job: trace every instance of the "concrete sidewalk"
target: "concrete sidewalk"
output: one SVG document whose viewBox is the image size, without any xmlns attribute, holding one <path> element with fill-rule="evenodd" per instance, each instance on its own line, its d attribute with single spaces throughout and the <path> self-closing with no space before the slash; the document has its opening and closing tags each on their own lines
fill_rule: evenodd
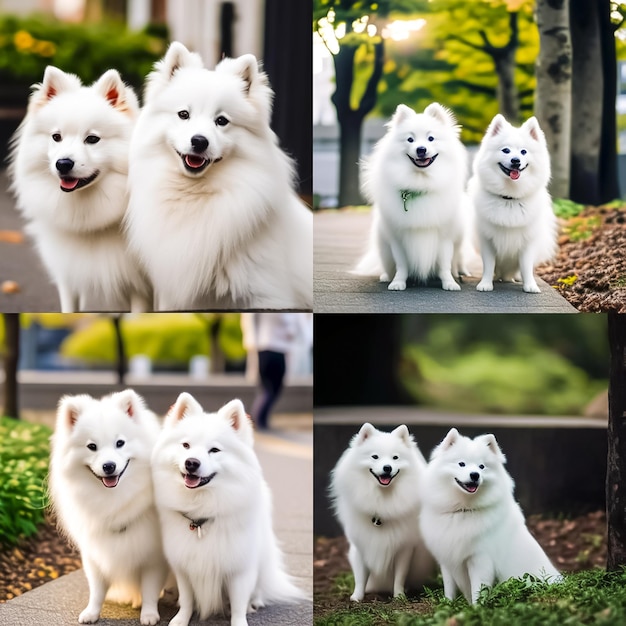
<svg viewBox="0 0 626 626">
<path fill-rule="evenodd" d="M 495 283 L 494 292 L 482 293 L 475 290 L 480 277 L 481 265 L 478 257 L 469 267 L 474 276 L 463 279 L 460 292 L 445 292 L 438 286 L 409 287 L 406 291 L 389 292 L 387 284 L 380 283 L 376 277 L 365 277 L 349 274 L 367 248 L 371 218 L 370 211 L 342 210 L 317 212 L 314 217 L 314 312 L 319 313 L 557 313 L 576 313 L 575 309 L 552 288 L 543 281 L 538 280 L 542 294 L 530 294 L 524 293 L 520 284 Z"/>
<path fill-rule="evenodd" d="M 313 517 L 312 494 L 313 457 L 312 450 L 313 437 L 310 429 L 306 432 L 291 433 L 287 431 L 256 434 L 256 449 L 266 479 L 272 489 L 274 508 L 274 528 L 285 552 L 288 571 L 294 576 L 299 587 L 305 591 L 308 597 L 312 597 L 312 521 Z M 82 571 L 77 571 L 0 605 L 0 625 L 8 626 L 76 626 L 80 611 L 86 606 L 88 595 L 87 583 Z M 249 626 L 302 626 L 312 624 L 312 602 L 307 601 L 292 605 L 277 605 L 264 608 L 248 616 Z M 98 626 L 135 626 L 139 624 L 139 611 L 105 602 Z M 160 604 L 161 624 L 166 625 L 176 612 L 176 607 L 164 600 Z M 192 620 L 191 625 L 228 626 L 229 620 L 223 617 L 212 617 L 205 621 Z"/>
</svg>

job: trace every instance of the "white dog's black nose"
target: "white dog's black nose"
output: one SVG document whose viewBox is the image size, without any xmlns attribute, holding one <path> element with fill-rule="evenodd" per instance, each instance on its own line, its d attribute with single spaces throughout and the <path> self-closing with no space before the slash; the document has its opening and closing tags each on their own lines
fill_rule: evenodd
<svg viewBox="0 0 626 626">
<path fill-rule="evenodd" d="M 383 466 L 383 472 L 387 474 L 389 474 L 392 472 L 392 468 L 390 465 L 387 465 Z"/>
<path fill-rule="evenodd" d="M 191 474 L 196 472 L 200 466 L 202 464 L 201 463 L 198 459 L 194 458 L 189 458 L 185 460 L 185 467 L 187 471 L 187 472 Z"/>
<path fill-rule="evenodd" d="M 75 164 L 73 160 L 67 158 L 57 160 L 55 165 L 57 170 L 62 174 L 68 174 L 73 168 Z"/>
<path fill-rule="evenodd" d="M 417 156 L 421 159 L 425 157 L 427 152 L 427 150 L 425 147 L 421 146 L 419 147 L 417 147 L 416 152 Z"/>
<path fill-rule="evenodd" d="M 473 482 L 477 482 L 479 480 L 480 476 L 481 475 L 477 472 L 471 472 L 470 474 L 470 478 Z"/>
<path fill-rule="evenodd" d="M 512 157 L 510 162 L 513 167 L 519 167 L 521 163 L 520 159 L 516 157 Z"/>
<path fill-rule="evenodd" d="M 106 475 L 110 475 L 114 473 L 116 468 L 116 464 L 113 462 L 106 462 L 108 463 L 104 463 L 102 467 L 104 472 Z"/>
<path fill-rule="evenodd" d="M 194 152 L 201 153 L 205 151 L 209 144 L 209 142 L 207 138 L 201 135 L 195 135 L 191 138 L 191 142 Z"/>
</svg>

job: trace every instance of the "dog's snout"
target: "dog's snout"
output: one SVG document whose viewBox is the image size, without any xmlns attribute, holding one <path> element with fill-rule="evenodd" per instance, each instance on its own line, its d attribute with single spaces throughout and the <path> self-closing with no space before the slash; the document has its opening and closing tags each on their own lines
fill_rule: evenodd
<svg viewBox="0 0 626 626">
<path fill-rule="evenodd" d="M 383 466 L 383 472 L 387 474 L 390 474 L 392 471 L 392 469 L 391 465 L 387 465 Z"/>
<path fill-rule="evenodd" d="M 66 158 L 57 160 L 55 165 L 60 174 L 68 174 L 73 168 L 75 164 L 74 161 L 68 158 Z"/>
<path fill-rule="evenodd" d="M 201 135 L 195 135 L 191 138 L 191 142 L 194 152 L 200 153 L 206 150 L 209 144 L 209 142 L 207 138 Z"/>
<path fill-rule="evenodd" d="M 200 467 L 201 463 L 198 459 L 194 458 L 189 458 L 185 460 L 185 467 L 188 473 L 195 473 L 198 469 Z"/>
<path fill-rule="evenodd" d="M 102 467 L 104 472 L 106 475 L 110 475 L 114 473 L 116 468 L 116 464 L 113 462 L 106 462 L 108 463 L 104 463 Z"/>
<path fill-rule="evenodd" d="M 470 475 L 470 479 L 475 482 L 476 482 L 479 480 L 480 476 L 481 475 L 477 472 L 471 472 Z"/>
<path fill-rule="evenodd" d="M 421 146 L 416 148 L 416 153 L 419 158 L 423 158 L 426 156 L 427 150 L 425 147 Z"/>
</svg>

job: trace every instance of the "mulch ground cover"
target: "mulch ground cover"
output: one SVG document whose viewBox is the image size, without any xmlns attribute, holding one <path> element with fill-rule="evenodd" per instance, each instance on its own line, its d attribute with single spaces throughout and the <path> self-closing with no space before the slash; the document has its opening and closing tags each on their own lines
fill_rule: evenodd
<svg viewBox="0 0 626 626">
<path fill-rule="evenodd" d="M 0 547 L 0 604 L 81 567 L 81 562 L 77 552 L 72 549 L 58 533 L 53 521 L 49 520 L 35 535 L 23 541 L 16 547 Z"/>
<path fill-rule="evenodd" d="M 596 567 L 604 568 L 606 564 L 607 547 L 606 530 L 606 517 L 602 510 L 566 520 L 544 519 L 540 516 L 531 516 L 527 519 L 528 527 L 558 569 L 564 572 L 574 572 Z M 316 539 L 314 553 L 314 615 L 320 616 L 347 605 L 352 589 L 342 582 L 342 576 L 350 571 L 347 555 L 348 544 L 344 536 L 335 538 L 320 537 Z M 417 598 L 405 607 L 408 610 L 422 611 L 424 607 Z M 388 596 L 369 593 L 365 600 L 388 601 Z"/>
<path fill-rule="evenodd" d="M 582 312 L 626 312 L 626 207 L 602 206 L 600 207 L 586 207 L 578 216 L 562 221 L 558 255 L 553 263 L 537 268 L 538 275 L 555 288 L 576 308 Z"/>
</svg>

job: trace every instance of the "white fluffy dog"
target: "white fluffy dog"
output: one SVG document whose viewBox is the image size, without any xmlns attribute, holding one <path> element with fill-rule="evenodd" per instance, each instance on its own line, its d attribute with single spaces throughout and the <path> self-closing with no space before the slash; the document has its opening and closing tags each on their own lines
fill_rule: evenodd
<svg viewBox="0 0 626 626">
<path fill-rule="evenodd" d="M 406 586 L 414 589 L 422 586 L 433 572 L 434 561 L 424 546 L 418 525 L 426 463 L 405 424 L 388 433 L 378 430 L 366 422 L 354 437 L 331 473 L 330 494 L 335 514 L 343 528 L 350 544 L 349 559 L 354 574 L 355 586 L 351 599 L 360 602 L 366 592 L 393 592 L 394 596 L 404 595 Z"/>
<path fill-rule="evenodd" d="M 468 185 L 468 193 L 474 206 L 477 234 L 483 262 L 483 276 L 477 287 L 477 291 L 492 291 L 494 278 L 507 281 L 515 280 L 520 274 L 524 292 L 535 293 L 541 292 L 533 275 L 535 266 L 552 258 L 556 252 L 557 224 L 547 186 L 550 179 L 550 159 L 544 135 L 533 116 L 518 129 L 511 125 L 498 113 L 489 125 L 474 162 L 473 176 Z"/>
<path fill-rule="evenodd" d="M 132 139 L 130 154 L 130 199 L 127 224 L 131 246 L 143 263 L 154 287 L 156 309 L 225 308 L 312 309 L 312 213 L 295 195 L 293 163 L 282 151 L 270 126 L 272 91 L 252 54 L 221 61 L 213 72 L 204 68 L 199 55 L 189 52 L 183 45 L 175 41 L 148 77 L 143 108 Z"/>
<path fill-rule="evenodd" d="M 482 585 L 492 586 L 495 582 L 522 576 L 527 573 L 554 581 L 561 576 L 526 527 L 523 513 L 513 497 L 513 480 L 504 468 L 505 458 L 492 433 L 471 439 L 460 435 L 453 427 L 433 452 L 424 479 L 425 486 L 420 526 L 427 547 L 439 562 L 443 578 L 445 596 L 453 600 L 459 588 L 469 603 L 475 603 Z"/>
<path fill-rule="evenodd" d="M 389 281 L 388 290 L 405 290 L 408 277 L 424 281 L 433 276 L 439 277 L 444 290 L 461 290 L 453 275 L 467 274 L 462 256 L 469 224 L 464 200 L 467 166 L 466 151 L 459 138 L 459 128 L 452 113 L 438 103 L 432 103 L 420 115 L 405 105 L 399 105 L 388 126 L 388 132 L 378 143 L 364 165 L 362 179 L 362 190 L 374 207 L 370 249 L 356 269 L 356 273 L 371 274 L 382 269 L 381 281 Z"/>
</svg>

